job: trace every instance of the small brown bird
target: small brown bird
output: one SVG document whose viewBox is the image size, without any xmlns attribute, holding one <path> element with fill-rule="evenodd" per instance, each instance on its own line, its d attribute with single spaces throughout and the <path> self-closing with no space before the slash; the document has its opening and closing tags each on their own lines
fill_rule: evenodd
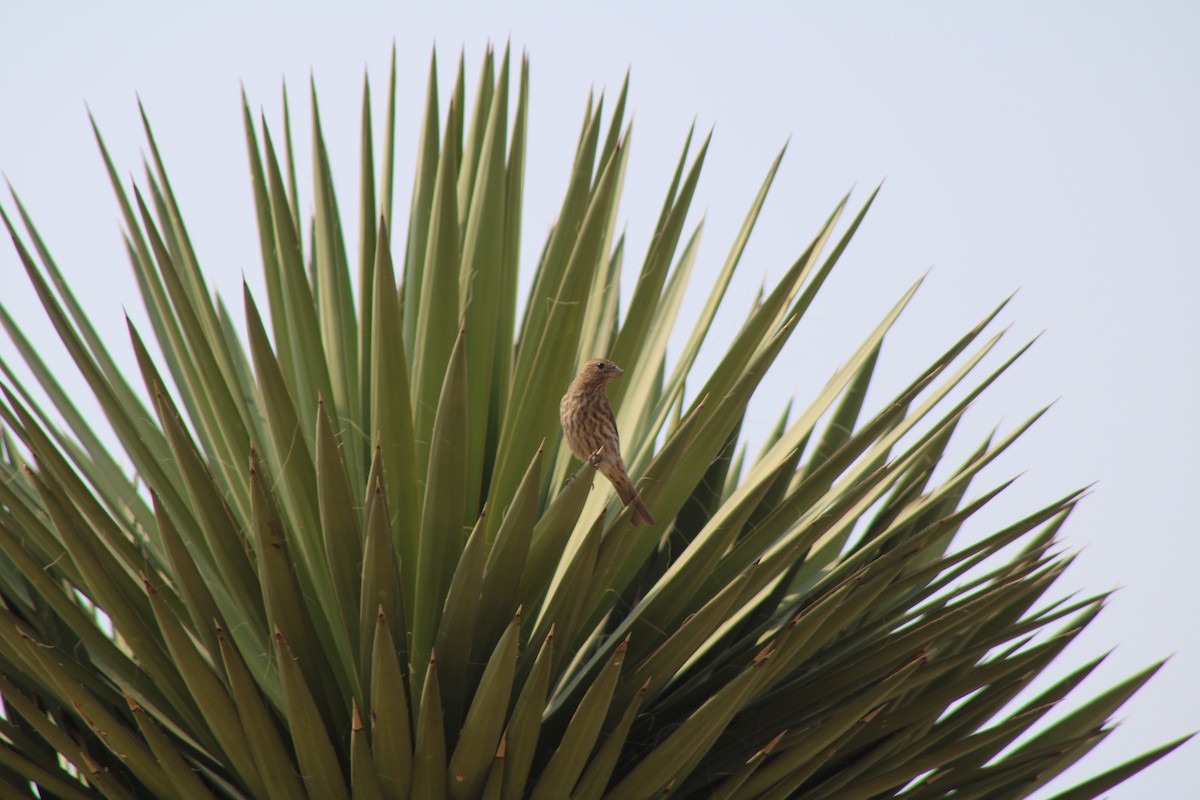
<svg viewBox="0 0 1200 800">
<path fill-rule="evenodd" d="M 560 418 L 567 443 L 574 454 L 582 460 L 590 460 L 612 483 L 624 505 L 633 509 L 632 525 L 655 524 L 655 520 L 634 487 L 621 456 L 619 436 L 614 415 L 606 394 L 606 386 L 624 373 L 622 369 L 608 359 L 592 359 L 585 363 L 560 402 Z"/>
</svg>

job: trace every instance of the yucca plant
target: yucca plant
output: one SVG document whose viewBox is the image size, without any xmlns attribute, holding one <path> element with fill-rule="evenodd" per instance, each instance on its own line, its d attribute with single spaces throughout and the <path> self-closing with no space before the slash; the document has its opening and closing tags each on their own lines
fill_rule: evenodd
<svg viewBox="0 0 1200 800">
<path fill-rule="evenodd" d="M 47 314 L 102 409 L 112 433 L 95 430 L 6 312 L 0 318 L 41 389 L 26 388 L 6 363 L 0 417 L 0 698 L 0 789 L 9 797 L 494 798 L 1013 798 L 1029 796 L 1109 735 L 1113 713 L 1158 669 L 1155 665 L 1058 715 L 1052 711 L 1102 660 L 1094 659 L 1028 697 L 1021 692 L 1093 620 L 1106 596 L 1059 598 L 1051 588 L 1069 562 L 1055 536 L 1081 496 L 1075 491 L 1007 527 L 955 542 L 965 522 L 1009 483 L 968 495 L 972 480 L 1034 422 L 983 441 L 961 466 L 944 465 L 943 452 L 969 404 L 1022 353 L 1020 346 L 989 375 L 976 369 L 1002 338 L 988 333 L 1001 303 L 872 415 L 863 406 L 883 339 L 917 287 L 905 294 L 806 408 L 788 404 L 757 455 L 739 445 L 746 405 L 856 231 L 873 197 L 842 227 L 843 199 L 778 283 L 761 295 L 709 376 L 694 367 L 783 156 L 774 159 L 692 331 L 672 358 L 667 350 L 699 246 L 700 229 L 685 224 L 708 145 L 688 135 L 624 314 L 618 297 L 627 252 L 616 225 L 629 144 L 624 86 L 606 123 L 603 98 L 588 102 L 566 194 L 521 303 L 518 299 L 529 67 L 487 52 L 469 115 L 462 62 L 442 121 L 434 62 L 407 218 L 392 214 L 396 65 L 393 57 L 378 177 L 369 88 L 363 95 L 358 231 L 345 231 L 313 93 L 313 201 L 301 204 L 285 97 L 282 149 L 246 103 L 244 121 L 268 306 L 244 292 L 244 330 L 207 285 L 148 122 L 149 160 L 141 185 L 126 187 L 96 132 L 125 223 L 125 241 L 154 336 L 127 326 L 141 376 L 122 374 L 15 194 L 3 220 Z M 579 363 L 606 354 L 627 372 L 610 390 L 630 468 L 659 524 L 635 528 L 607 485 L 562 446 L 556 405 Z M 1175 741 L 1056 795 L 1063 800 L 1095 797 L 1180 744 Z"/>
</svg>

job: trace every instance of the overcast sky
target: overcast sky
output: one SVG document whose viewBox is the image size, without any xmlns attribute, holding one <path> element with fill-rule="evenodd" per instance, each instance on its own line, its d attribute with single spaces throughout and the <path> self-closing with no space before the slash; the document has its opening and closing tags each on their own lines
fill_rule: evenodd
<svg viewBox="0 0 1200 800">
<path fill-rule="evenodd" d="M 727 342 L 761 280 L 780 276 L 847 188 L 857 204 L 886 176 L 883 192 L 849 251 L 764 387 L 747 425 L 759 437 L 788 396 L 810 397 L 909 284 L 933 267 L 924 286 L 886 345 L 873 398 L 879 404 L 1008 293 L 1021 290 L 1000 319 L 1013 325 L 1009 349 L 1045 330 L 1039 343 L 973 409 L 956 452 L 966 453 L 998 422 L 1005 431 L 1056 398 L 1055 408 L 990 472 L 988 485 L 1028 470 L 973 530 L 986 533 L 1083 485 L 1099 482 L 1064 530 L 1069 549 L 1083 551 L 1057 589 L 1089 593 L 1123 587 L 1054 674 L 1117 646 L 1085 688 L 1095 693 L 1163 657 L 1174 658 L 1125 710 L 1125 723 L 1072 774 L 1099 770 L 1200 726 L 1199 545 L 1194 502 L 1200 449 L 1197 300 L 1200 290 L 1200 5 L 1186 2 L 962 3 L 739 4 L 737 13 L 700 3 L 486 4 L 339 4 L 337 14 L 311 3 L 225 4 L 166 11 L 148 4 L 8 3 L 0 13 L 0 169 L 13 181 L 84 304 L 131 366 L 120 307 L 141 319 L 140 304 L 121 245 L 118 213 L 90 135 L 84 103 L 91 107 L 121 170 L 140 173 L 141 136 L 134 93 L 144 100 L 210 284 L 240 308 L 240 275 L 262 286 L 241 125 L 239 81 L 255 106 L 277 121 L 281 78 L 291 85 L 301 152 L 308 153 L 305 102 L 310 71 L 316 79 L 337 187 L 344 201 L 356 192 L 358 106 L 365 67 L 380 99 L 393 40 L 399 61 L 397 209 L 407 204 L 430 50 L 436 41 L 446 84 L 460 49 L 465 48 L 469 95 L 487 41 L 527 50 L 533 64 L 523 263 L 533 260 L 561 197 L 588 89 L 616 92 L 628 67 L 635 124 L 623 208 L 632 265 L 639 261 L 689 124 L 716 129 L 694 208 L 708 216 L 692 302 L 699 304 L 771 160 L 790 136 L 789 151 L 717 329 Z M 0 246 L 2 298 L 78 394 L 82 390 L 30 292 L 12 250 Z M 1114 798 L 1169 798 L 1196 786 L 1194 743 L 1113 793 Z"/>
</svg>

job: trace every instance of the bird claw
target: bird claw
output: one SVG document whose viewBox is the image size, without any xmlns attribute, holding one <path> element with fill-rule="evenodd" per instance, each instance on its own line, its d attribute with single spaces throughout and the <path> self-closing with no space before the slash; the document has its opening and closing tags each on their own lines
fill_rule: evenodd
<svg viewBox="0 0 1200 800">
<path fill-rule="evenodd" d="M 599 467 L 602 460 L 602 456 L 604 448 L 600 447 L 591 453 L 588 460 L 593 467 Z"/>
</svg>

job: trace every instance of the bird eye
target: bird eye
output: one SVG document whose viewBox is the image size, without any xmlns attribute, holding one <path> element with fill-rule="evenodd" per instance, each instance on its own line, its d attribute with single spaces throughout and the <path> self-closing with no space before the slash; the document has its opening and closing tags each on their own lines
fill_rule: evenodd
<svg viewBox="0 0 1200 800">
<path fill-rule="evenodd" d="M 603 362 L 596 364 L 596 369 L 600 371 L 601 371 L 605 370 L 606 366 Z"/>
</svg>

